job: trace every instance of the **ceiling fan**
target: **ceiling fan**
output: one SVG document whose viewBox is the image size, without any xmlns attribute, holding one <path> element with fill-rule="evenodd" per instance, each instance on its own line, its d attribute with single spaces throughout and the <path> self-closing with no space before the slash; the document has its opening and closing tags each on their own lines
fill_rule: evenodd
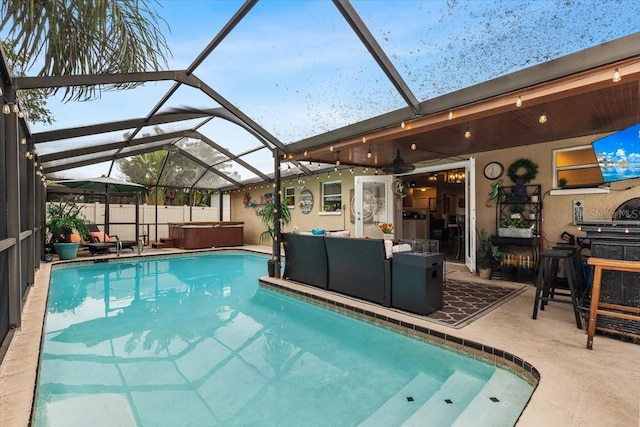
<svg viewBox="0 0 640 427">
<path fill-rule="evenodd" d="M 387 173 L 399 174 L 404 173 L 410 172 L 415 170 L 415 166 L 410 163 L 405 163 L 402 157 L 401 157 L 399 149 L 397 151 L 397 156 L 391 164 L 382 167 L 382 170 Z"/>
</svg>

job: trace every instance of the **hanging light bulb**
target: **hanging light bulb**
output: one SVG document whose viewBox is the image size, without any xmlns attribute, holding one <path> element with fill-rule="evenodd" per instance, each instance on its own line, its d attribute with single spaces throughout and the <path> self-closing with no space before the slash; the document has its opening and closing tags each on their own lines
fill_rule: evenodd
<svg viewBox="0 0 640 427">
<path fill-rule="evenodd" d="M 372 157 L 371 146 L 370 144 L 367 154 L 367 158 L 371 159 L 370 158 Z"/>
<path fill-rule="evenodd" d="M 304 157 L 307 157 L 308 155 L 308 153 L 306 149 L 304 152 Z"/>
<path fill-rule="evenodd" d="M 364 135 L 362 138 L 362 143 L 366 143 L 366 138 Z"/>
<path fill-rule="evenodd" d="M 539 117 L 539 123 L 542 124 L 546 123 L 547 121 L 547 117 L 545 108 L 543 103 L 543 105 L 542 109 L 541 114 Z"/>
<path fill-rule="evenodd" d="M 464 135 L 465 138 L 468 139 L 471 137 L 471 133 L 469 124 L 468 124 L 465 132 Z"/>
<path fill-rule="evenodd" d="M 415 143 L 412 143 L 410 147 L 412 151 L 415 151 L 417 147 Z"/>
<path fill-rule="evenodd" d="M 19 111 L 20 111 L 18 106 L 17 103 L 13 103 L 15 104 L 12 104 L 11 109 L 13 113 L 19 113 Z"/>
<path fill-rule="evenodd" d="M 350 173 L 353 174 L 354 173 L 354 169 L 352 166 L 350 169 Z"/>
<path fill-rule="evenodd" d="M 0 96 L 4 95 L 3 94 L 3 91 L 1 87 L 0 88 Z"/>
<path fill-rule="evenodd" d="M 613 74 L 613 82 L 617 82 L 616 83 L 621 81 L 621 76 L 618 68 L 616 67 Z"/>
<path fill-rule="evenodd" d="M 378 175 L 378 169 L 376 168 L 374 172 L 375 175 Z"/>
<path fill-rule="evenodd" d="M 336 154 L 336 166 L 340 166 L 339 154 L 339 150 Z"/>
<path fill-rule="evenodd" d="M 518 96 L 515 104 L 517 108 L 522 106 L 522 100 L 521 96 Z"/>
<path fill-rule="evenodd" d="M 330 152 L 333 152 L 334 148 L 332 144 L 329 149 Z"/>
<path fill-rule="evenodd" d="M 448 115 L 448 120 L 452 120 L 454 116 L 453 113 L 453 111 L 450 111 Z"/>
<path fill-rule="evenodd" d="M 402 121 L 401 126 L 402 129 L 405 129 L 406 126 L 404 121 Z"/>
<path fill-rule="evenodd" d="M 18 113 L 18 117 L 20 118 L 24 118 L 24 114 L 21 109 Z"/>
<path fill-rule="evenodd" d="M 10 114 L 11 110 L 9 104 L 5 103 L 2 108 L 2 110 L 3 114 L 7 115 Z"/>
<path fill-rule="evenodd" d="M 22 137 L 20 140 L 20 144 L 22 145 L 26 145 L 26 141 L 27 142 L 25 137 Z"/>
</svg>

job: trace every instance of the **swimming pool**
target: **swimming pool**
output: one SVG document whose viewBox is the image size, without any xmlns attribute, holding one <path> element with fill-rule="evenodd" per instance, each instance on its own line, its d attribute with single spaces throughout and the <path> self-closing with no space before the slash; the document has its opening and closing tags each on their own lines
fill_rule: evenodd
<svg viewBox="0 0 640 427">
<path fill-rule="evenodd" d="M 33 425 L 188 426 L 240 425 L 244 426 L 455 425 L 513 425 L 534 389 L 526 381 L 501 369 L 258 286 L 258 277 L 264 274 L 266 256 L 232 251 L 198 255 L 122 260 L 57 268 L 52 272 Z"/>
</svg>

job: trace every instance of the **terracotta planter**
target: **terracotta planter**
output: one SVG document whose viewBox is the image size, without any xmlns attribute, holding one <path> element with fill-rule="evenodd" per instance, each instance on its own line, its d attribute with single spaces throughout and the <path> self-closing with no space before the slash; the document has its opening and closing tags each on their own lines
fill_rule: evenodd
<svg viewBox="0 0 640 427">
<path fill-rule="evenodd" d="M 490 268 L 482 268 L 480 269 L 479 270 L 479 274 L 480 278 L 489 280 L 492 278 L 492 274 L 493 270 Z"/>
</svg>

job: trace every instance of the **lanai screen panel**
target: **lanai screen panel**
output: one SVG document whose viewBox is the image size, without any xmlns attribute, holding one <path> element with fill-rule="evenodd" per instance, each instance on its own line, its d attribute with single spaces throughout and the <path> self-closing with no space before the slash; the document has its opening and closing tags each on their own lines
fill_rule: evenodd
<svg viewBox="0 0 640 427">
<path fill-rule="evenodd" d="M 420 101 L 442 95 L 545 62 L 627 35 L 640 31 L 640 3 L 631 1 L 554 1 L 548 0 L 526 1 L 448 1 L 444 0 L 412 1 L 399 0 L 387 1 L 353 0 L 353 6 Z"/>
<path fill-rule="evenodd" d="M 211 70 L 210 84 L 228 100 L 282 142 L 289 143 L 347 125 L 405 106 L 404 102 L 331 1 L 302 2 L 294 0 L 258 2 L 199 68 Z"/>
</svg>

